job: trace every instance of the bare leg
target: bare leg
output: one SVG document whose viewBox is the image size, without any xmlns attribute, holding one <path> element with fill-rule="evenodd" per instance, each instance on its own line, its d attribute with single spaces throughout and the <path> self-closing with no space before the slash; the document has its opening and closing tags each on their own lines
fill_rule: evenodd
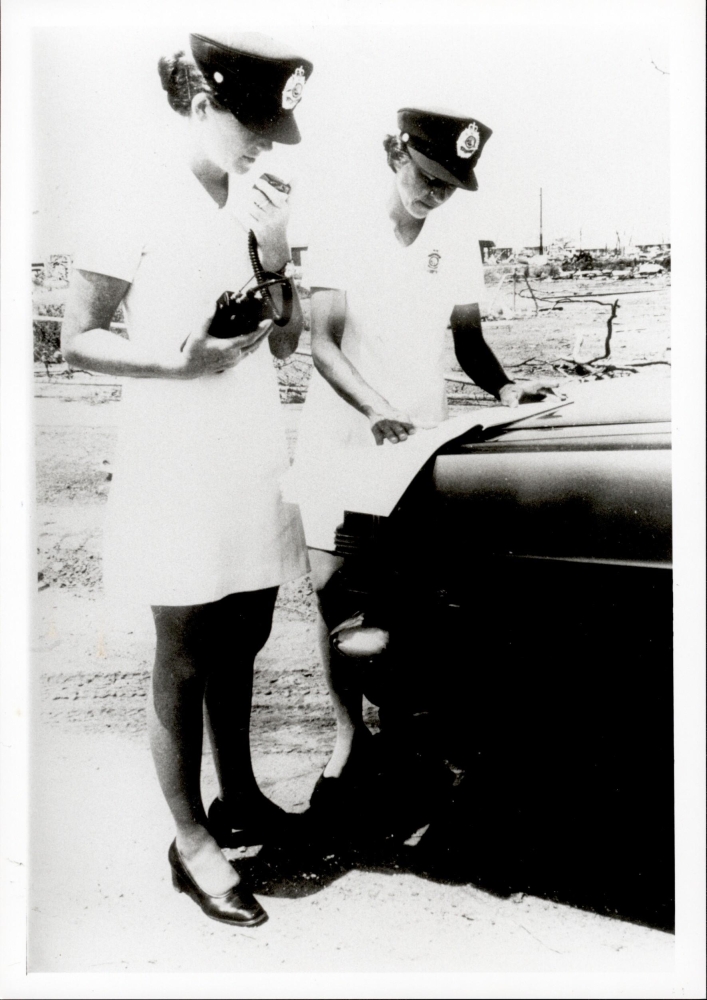
<svg viewBox="0 0 707 1000">
<path fill-rule="evenodd" d="M 348 665 L 338 657 L 331 658 L 330 649 L 329 630 L 319 608 L 317 618 L 317 634 L 321 660 L 335 715 L 337 729 L 334 750 L 323 772 L 325 778 L 338 778 L 351 755 L 356 738 L 368 732 L 362 718 L 362 691 L 355 664 Z M 317 595 L 343 563 L 343 559 L 330 552 L 309 548 L 313 587 Z"/>
<path fill-rule="evenodd" d="M 220 895 L 239 882 L 239 876 L 222 854 L 216 842 L 207 831 L 200 790 L 200 778 L 203 730 L 203 701 L 208 651 L 204 649 L 205 631 L 209 605 L 191 607 L 153 607 L 157 641 L 149 714 L 149 731 L 151 748 L 159 782 L 177 827 L 176 843 L 180 854 L 197 884 L 209 895 Z"/>
<path fill-rule="evenodd" d="M 273 610 L 278 588 L 271 588 L 266 590 L 234 594 L 214 604 L 210 625 L 210 663 L 205 695 L 210 735 L 221 792 L 220 797 L 227 802 L 235 815 L 246 816 L 269 802 L 259 788 L 253 773 L 250 746 L 250 725 L 254 659 L 267 641 L 271 630 Z"/>
</svg>

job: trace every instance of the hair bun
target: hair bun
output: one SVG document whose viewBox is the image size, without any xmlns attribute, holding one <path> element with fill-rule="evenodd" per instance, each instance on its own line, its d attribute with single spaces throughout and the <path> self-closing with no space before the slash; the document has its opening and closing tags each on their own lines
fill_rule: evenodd
<svg viewBox="0 0 707 1000">
<path fill-rule="evenodd" d="M 222 107 L 216 100 L 201 72 L 191 60 L 187 58 L 184 51 L 179 51 L 172 57 L 163 57 L 159 59 L 158 70 L 162 87 L 167 94 L 168 101 L 173 110 L 185 116 L 189 115 L 191 111 L 191 102 L 195 94 L 203 92 L 207 93 L 212 104 L 218 108 Z"/>
<path fill-rule="evenodd" d="M 173 58 L 165 57 L 160 58 L 158 65 L 158 70 L 162 87 L 165 91 L 169 92 L 170 88 L 174 85 L 174 80 L 177 70 L 179 57 L 184 53 L 177 53 Z"/>
</svg>

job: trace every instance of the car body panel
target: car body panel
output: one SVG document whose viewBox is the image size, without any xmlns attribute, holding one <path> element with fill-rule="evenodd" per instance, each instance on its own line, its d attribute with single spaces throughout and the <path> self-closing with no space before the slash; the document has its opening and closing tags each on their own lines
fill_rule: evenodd
<svg viewBox="0 0 707 1000">
<path fill-rule="evenodd" d="M 436 458 L 433 474 L 434 487 L 444 507 L 444 517 L 456 528 L 462 552 L 467 554 L 629 562 L 638 565 L 667 568 L 671 565 L 671 475 L 669 382 L 664 378 L 637 377 L 574 387 L 572 405 L 494 432 L 460 439 Z"/>
<path fill-rule="evenodd" d="M 421 471 L 390 518 L 369 518 L 369 541 L 345 560 L 351 611 L 366 607 L 391 636 L 385 655 L 364 668 L 362 688 L 369 700 L 380 707 L 380 738 L 390 758 L 398 761 L 403 747 L 409 753 L 388 793 L 391 801 L 431 802 L 418 824 L 431 824 L 415 851 L 423 870 L 442 880 L 466 880 L 497 892 L 526 892 L 671 929 L 674 924 L 672 611 L 669 383 L 665 377 L 642 374 L 571 386 L 572 405 L 486 432 L 479 428 L 450 443 Z M 431 777 L 426 791 L 417 777 L 406 794 L 404 780 L 410 762 L 453 763 L 456 779 L 450 796 Z"/>
</svg>

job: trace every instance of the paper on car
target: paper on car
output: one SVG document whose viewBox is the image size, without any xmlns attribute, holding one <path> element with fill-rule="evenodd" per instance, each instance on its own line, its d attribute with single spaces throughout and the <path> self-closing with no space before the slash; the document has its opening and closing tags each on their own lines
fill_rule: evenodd
<svg viewBox="0 0 707 1000">
<path fill-rule="evenodd" d="M 295 465 L 283 479 L 283 496 L 286 501 L 296 503 L 305 502 L 311 490 L 320 491 L 322 481 L 326 482 L 328 499 L 342 510 L 382 516 L 389 516 L 407 488 L 423 466 L 441 447 L 474 428 L 488 429 L 505 426 L 570 404 L 557 398 L 514 408 L 499 406 L 470 409 L 445 421 L 431 429 L 419 429 L 403 443 L 395 445 L 389 443 L 376 447 L 350 447 L 343 449 L 329 449 L 319 457 L 324 475 L 313 475 L 312 458 L 308 458 L 307 471 L 303 472 Z"/>
</svg>

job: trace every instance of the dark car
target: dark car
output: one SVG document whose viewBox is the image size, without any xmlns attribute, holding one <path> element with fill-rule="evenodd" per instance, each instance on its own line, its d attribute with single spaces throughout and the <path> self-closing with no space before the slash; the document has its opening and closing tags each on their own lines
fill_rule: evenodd
<svg viewBox="0 0 707 1000">
<path fill-rule="evenodd" d="M 372 599 L 392 636 L 386 656 L 369 664 L 365 693 L 380 709 L 380 740 L 397 772 L 398 805 L 412 800 L 430 826 L 417 849 L 427 871 L 438 878 L 466 878 L 502 892 L 531 892 L 670 928 L 673 920 L 673 786 L 670 381 L 654 372 L 570 387 L 571 405 L 493 432 L 473 432 L 445 447 L 420 474 L 384 527 Z M 354 603 L 363 597 L 354 572 Z"/>
</svg>

